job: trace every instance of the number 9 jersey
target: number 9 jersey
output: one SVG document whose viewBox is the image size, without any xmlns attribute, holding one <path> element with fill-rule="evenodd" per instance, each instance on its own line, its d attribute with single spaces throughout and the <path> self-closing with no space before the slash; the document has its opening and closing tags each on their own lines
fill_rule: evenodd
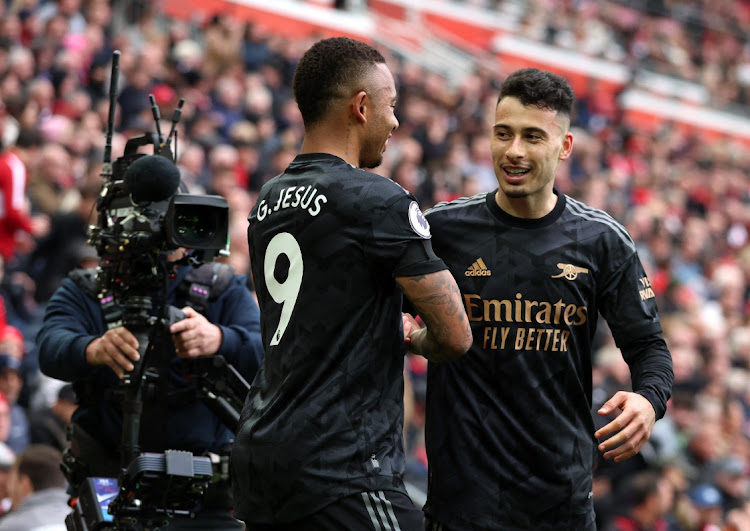
<svg viewBox="0 0 750 531">
<path fill-rule="evenodd" d="M 260 307 L 264 352 L 262 363 L 245 402 L 232 455 L 232 469 L 236 517 L 258 523 L 291 521 L 315 512 L 336 499 L 363 491 L 394 490 L 405 493 L 403 484 L 404 458 L 402 439 L 403 409 L 403 331 L 401 323 L 402 294 L 393 277 L 427 274 L 447 268 L 431 251 L 429 226 L 412 195 L 391 180 L 357 168 L 330 154 L 299 154 L 286 171 L 265 184 L 249 217 L 248 235 L 253 277 Z"/>
</svg>

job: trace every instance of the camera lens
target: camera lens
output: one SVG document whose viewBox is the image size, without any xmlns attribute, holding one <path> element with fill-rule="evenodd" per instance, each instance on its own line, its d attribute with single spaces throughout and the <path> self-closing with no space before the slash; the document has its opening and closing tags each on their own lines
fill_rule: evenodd
<svg viewBox="0 0 750 531">
<path fill-rule="evenodd" d="M 194 207 L 185 209 L 176 216 L 176 231 L 179 235 L 182 241 L 189 247 L 199 247 L 213 239 L 216 233 L 217 225 L 216 215 L 209 209 L 197 207 Z"/>
</svg>

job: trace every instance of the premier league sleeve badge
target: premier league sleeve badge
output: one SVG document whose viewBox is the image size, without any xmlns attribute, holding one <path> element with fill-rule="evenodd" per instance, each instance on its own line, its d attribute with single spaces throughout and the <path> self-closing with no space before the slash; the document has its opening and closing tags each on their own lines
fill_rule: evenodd
<svg viewBox="0 0 750 531">
<path fill-rule="evenodd" d="M 412 228 L 419 236 L 425 239 L 431 239 L 430 227 L 429 223 L 421 211 L 416 201 L 412 201 L 409 207 L 408 214 L 408 218 Z"/>
</svg>

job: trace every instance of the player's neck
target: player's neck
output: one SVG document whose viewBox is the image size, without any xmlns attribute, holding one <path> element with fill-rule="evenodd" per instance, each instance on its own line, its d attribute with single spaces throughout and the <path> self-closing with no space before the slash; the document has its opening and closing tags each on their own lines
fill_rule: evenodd
<svg viewBox="0 0 750 531">
<path fill-rule="evenodd" d="M 495 200 L 497 204 L 503 211 L 512 216 L 523 219 L 539 219 L 550 213 L 554 208 L 557 203 L 558 196 L 550 190 L 550 193 L 543 193 L 531 194 L 519 197 L 513 197 L 506 194 L 499 188 L 495 195 Z"/>
<path fill-rule="evenodd" d="M 339 131 L 332 131 L 329 129 L 319 128 L 315 130 L 306 132 L 300 151 L 301 154 L 312 153 L 327 153 L 338 157 L 357 168 L 360 154 L 355 142 L 351 142 L 347 135 Z"/>
</svg>

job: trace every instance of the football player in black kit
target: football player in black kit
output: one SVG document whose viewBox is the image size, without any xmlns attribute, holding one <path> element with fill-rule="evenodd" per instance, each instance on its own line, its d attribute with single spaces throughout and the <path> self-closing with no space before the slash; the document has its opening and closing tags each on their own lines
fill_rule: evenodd
<svg viewBox="0 0 750 531">
<path fill-rule="evenodd" d="M 248 530 L 423 529 L 423 516 L 408 497 L 402 480 L 405 464 L 402 440 L 405 345 L 437 362 L 461 357 L 471 345 L 471 332 L 455 280 L 430 247 L 430 230 L 413 196 L 391 180 L 361 169 L 378 166 L 397 122 L 394 112 L 396 93 L 394 80 L 381 54 L 367 44 L 341 36 L 316 42 L 301 58 L 294 73 L 293 88 L 306 130 L 301 152 L 284 172 L 265 184 L 249 217 L 248 233 L 253 277 L 260 307 L 264 357 L 243 409 L 231 459 L 236 517 L 245 522 Z M 420 312 L 427 326 L 423 330 L 402 322 L 402 292 Z"/>
<path fill-rule="evenodd" d="M 570 156 L 574 138 L 569 129 L 574 94 L 566 79 L 531 67 L 511 73 L 501 87 L 492 128 L 491 149 L 499 188 L 495 191 L 436 205 L 426 213 L 433 235 L 433 247 L 457 280 L 475 339 L 469 354 L 450 364 L 429 364 L 426 403 L 426 444 L 429 471 L 426 528 L 432 530 L 595 530 L 592 485 L 593 469 L 598 450 L 617 463 L 637 454 L 650 436 L 655 421 L 664 415 L 673 379 L 671 356 L 664 340 L 653 293 L 630 235 L 609 215 L 562 194 L 553 186 L 558 165 Z M 592 343 L 599 313 L 605 318 L 630 368 L 633 392 L 619 391 L 598 410 L 600 415 L 623 412 L 596 432 L 592 413 Z"/>
</svg>

